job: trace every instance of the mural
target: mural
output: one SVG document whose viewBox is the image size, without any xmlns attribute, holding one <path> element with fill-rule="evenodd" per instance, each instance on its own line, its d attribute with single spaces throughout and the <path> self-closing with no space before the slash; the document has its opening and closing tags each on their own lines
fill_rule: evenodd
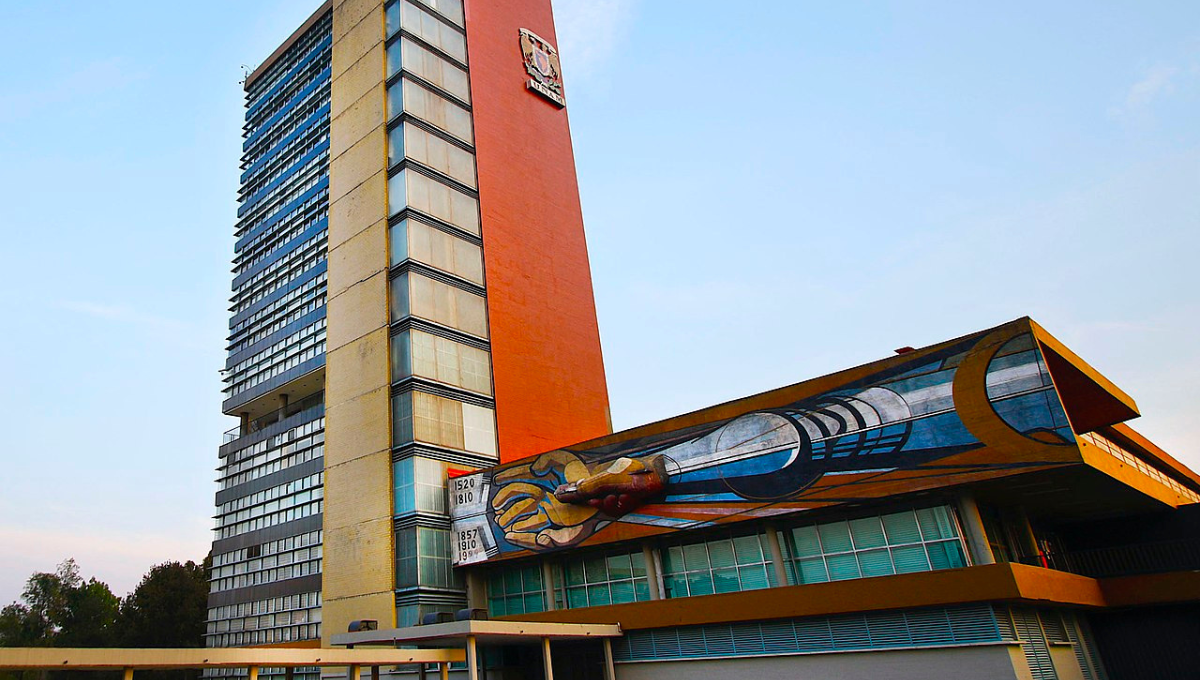
<svg viewBox="0 0 1200 680">
<path fill-rule="evenodd" d="M 789 403 L 714 422 L 601 446 L 560 449 L 449 481 L 457 564 L 608 542 L 782 514 L 988 478 L 1077 460 L 1074 437 L 1029 324 L 1020 320 L 981 334 L 778 391 L 802 395 Z M 806 387 L 845 376 L 846 383 L 804 398 Z"/>
</svg>

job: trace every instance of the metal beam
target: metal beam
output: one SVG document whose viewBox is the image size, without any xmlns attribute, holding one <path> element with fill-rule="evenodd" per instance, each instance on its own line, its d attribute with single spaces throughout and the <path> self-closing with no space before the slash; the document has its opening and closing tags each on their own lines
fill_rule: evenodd
<svg viewBox="0 0 1200 680">
<path fill-rule="evenodd" d="M 300 666 L 389 666 L 422 663 L 460 662 L 466 659 L 463 649 L 439 649 L 403 650 L 381 647 L 367 647 L 353 650 L 321 648 L 297 649 L 248 648 L 128 649 L 22 648 L 0 648 L 0 670 L 124 670 L 127 677 L 133 670 L 199 668 L 295 667 Z"/>
</svg>

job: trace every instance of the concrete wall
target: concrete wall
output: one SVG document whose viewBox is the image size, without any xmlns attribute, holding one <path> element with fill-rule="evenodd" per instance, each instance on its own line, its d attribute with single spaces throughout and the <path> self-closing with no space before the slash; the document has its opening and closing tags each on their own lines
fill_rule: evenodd
<svg viewBox="0 0 1200 680">
<path fill-rule="evenodd" d="M 756 680 L 901 680 L 1023 680 L 1029 670 L 1016 668 L 1008 645 L 929 649 L 840 653 L 790 656 L 616 664 L 616 680 L 649 680 L 653 679 L 724 680 L 731 678 L 752 678 Z"/>
</svg>

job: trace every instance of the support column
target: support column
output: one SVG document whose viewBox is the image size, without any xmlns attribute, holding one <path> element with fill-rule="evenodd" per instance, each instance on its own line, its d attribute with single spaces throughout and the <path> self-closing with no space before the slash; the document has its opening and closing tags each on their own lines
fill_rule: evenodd
<svg viewBox="0 0 1200 680">
<path fill-rule="evenodd" d="M 488 606 L 487 581 L 480 570 L 476 569 L 468 569 L 466 575 L 467 597 L 468 607 L 473 608 L 486 610 Z"/>
<path fill-rule="evenodd" d="M 615 680 L 615 668 L 612 651 L 611 638 L 606 637 L 601 641 L 603 642 L 604 658 L 605 662 L 604 675 L 605 680 Z"/>
<path fill-rule="evenodd" d="M 552 611 L 556 609 L 555 598 L 555 587 L 553 569 L 548 561 L 543 561 L 541 565 L 545 605 L 545 611 Z"/>
<path fill-rule="evenodd" d="M 643 543 L 642 550 L 645 563 L 650 594 L 652 600 L 666 599 L 662 581 L 658 567 L 657 552 L 650 543 Z"/>
<path fill-rule="evenodd" d="M 123 675 L 124 680 L 132 680 L 134 671 L 132 668 L 125 668 Z"/>
<path fill-rule="evenodd" d="M 360 680 L 361 674 L 361 669 L 359 665 L 352 665 L 348 667 L 347 680 Z M 249 679 L 252 680 L 257 680 L 257 673 Z"/>
<path fill-rule="evenodd" d="M 259 667 L 255 666 L 250 666 L 248 669 L 248 676 L 249 680 L 258 680 L 259 671 Z"/>
<path fill-rule="evenodd" d="M 379 666 L 375 665 L 370 667 L 370 674 L 371 680 L 380 680 L 380 675 Z M 421 676 L 423 680 L 424 676 L 424 663 L 421 666 Z"/>
<path fill-rule="evenodd" d="M 473 635 L 467 637 L 466 644 L 466 659 L 468 674 L 468 680 L 478 680 L 478 656 L 476 639 Z"/>
<path fill-rule="evenodd" d="M 973 564 L 982 565 L 995 563 L 995 557 L 992 551 L 977 503 L 973 496 L 969 494 L 960 494 L 957 499 L 957 508 L 961 526 L 969 548 Z"/>
<path fill-rule="evenodd" d="M 551 649 L 550 639 L 547 637 L 542 637 L 542 651 L 545 680 L 553 680 L 553 673 Z"/>
<path fill-rule="evenodd" d="M 440 675 L 441 680 L 448 680 L 449 676 L 449 663 L 445 662 L 439 663 Z"/>
<path fill-rule="evenodd" d="M 418 664 L 418 676 L 419 680 L 426 680 L 427 676 L 425 663 L 420 663 L 422 664 Z M 373 677 L 373 680 L 378 680 L 378 677 Z"/>
<path fill-rule="evenodd" d="M 294 667 L 289 666 L 285 668 L 285 680 L 294 680 Z"/>
<path fill-rule="evenodd" d="M 772 526 L 768 525 L 765 528 L 765 533 L 770 551 L 777 586 L 784 586 L 788 585 L 787 573 L 780 541 L 777 530 Z"/>
</svg>

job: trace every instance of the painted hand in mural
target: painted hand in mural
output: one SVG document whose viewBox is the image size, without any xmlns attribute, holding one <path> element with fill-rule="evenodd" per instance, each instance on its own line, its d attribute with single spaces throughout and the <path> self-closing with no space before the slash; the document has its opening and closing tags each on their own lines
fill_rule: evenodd
<svg viewBox="0 0 1200 680">
<path fill-rule="evenodd" d="M 622 458 L 590 467 L 571 452 L 555 451 L 541 455 L 530 464 L 504 470 L 492 479 L 498 490 L 492 501 L 497 520 L 509 542 L 532 549 L 555 547 L 573 544 L 593 533 L 606 519 L 620 517 L 641 505 L 646 499 L 663 492 L 668 477 L 662 456 L 648 456 L 642 459 Z"/>
<path fill-rule="evenodd" d="M 588 466 L 574 454 L 564 451 L 552 451 L 539 456 L 530 464 L 513 467 L 498 473 L 491 482 L 498 488 L 492 500 L 496 522 L 504 532 L 505 539 L 515 545 L 534 550 L 569 545 L 593 532 L 598 521 L 599 508 L 565 503 L 556 498 L 554 492 L 560 485 L 588 477 L 590 473 Z"/>
</svg>

